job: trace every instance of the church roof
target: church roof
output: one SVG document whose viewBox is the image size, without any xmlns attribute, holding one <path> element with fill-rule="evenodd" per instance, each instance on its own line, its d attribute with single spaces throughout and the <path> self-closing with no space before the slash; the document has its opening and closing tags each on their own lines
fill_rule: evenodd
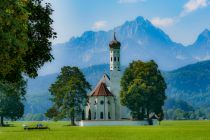
<svg viewBox="0 0 210 140">
<path fill-rule="evenodd" d="M 109 82 L 110 78 L 109 77 L 105 72 L 103 76 L 101 79 L 98 83 L 95 88 L 89 95 L 90 96 L 113 96 L 113 95 L 108 89 L 106 83 Z"/>
<path fill-rule="evenodd" d="M 106 86 L 107 85 L 103 82 L 101 82 L 95 89 L 91 95 L 92 96 L 113 96 L 113 95 L 108 89 Z"/>
</svg>

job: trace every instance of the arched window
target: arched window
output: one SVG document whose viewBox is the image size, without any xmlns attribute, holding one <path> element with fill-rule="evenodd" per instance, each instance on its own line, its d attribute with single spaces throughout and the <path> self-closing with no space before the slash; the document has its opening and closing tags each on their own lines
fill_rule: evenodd
<svg viewBox="0 0 210 140">
<path fill-rule="evenodd" d="M 119 61 L 119 56 L 118 58 L 118 63 Z"/>
<path fill-rule="evenodd" d="M 109 111 L 108 114 L 108 119 L 111 119 L 111 115 Z"/>
<path fill-rule="evenodd" d="M 114 57 L 114 61 L 116 61 L 116 57 Z"/>
<path fill-rule="evenodd" d="M 94 118 L 96 121 L 96 112 L 94 112 Z"/>
<path fill-rule="evenodd" d="M 103 112 L 100 112 L 100 119 L 103 119 Z"/>
<path fill-rule="evenodd" d="M 85 120 L 85 111 L 83 109 L 82 114 L 82 120 Z"/>
<path fill-rule="evenodd" d="M 100 104 L 103 105 L 104 103 L 103 99 L 102 101 L 101 99 Z"/>
<path fill-rule="evenodd" d="M 88 115 L 88 120 L 91 120 L 91 110 L 89 108 Z"/>
<path fill-rule="evenodd" d="M 111 63 L 112 61 L 112 56 L 111 58 Z"/>
</svg>

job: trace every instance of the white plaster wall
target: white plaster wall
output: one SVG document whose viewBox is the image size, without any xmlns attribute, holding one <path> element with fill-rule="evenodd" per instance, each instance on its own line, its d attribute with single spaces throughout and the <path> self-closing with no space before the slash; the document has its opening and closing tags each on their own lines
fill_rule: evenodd
<svg viewBox="0 0 210 140">
<path fill-rule="evenodd" d="M 148 121 L 144 120 L 146 121 L 132 121 L 129 120 L 125 121 L 81 121 L 76 123 L 80 126 L 139 126 L 148 125 Z M 157 120 L 153 120 L 153 125 L 158 125 L 158 124 Z"/>
<path fill-rule="evenodd" d="M 111 119 L 115 119 L 115 106 L 114 97 L 112 96 L 107 96 L 109 97 L 103 96 L 91 96 L 93 97 L 89 97 L 89 106 L 91 110 L 91 120 L 104 120 L 109 120 L 108 116 L 108 112 L 110 112 L 111 118 Z M 103 119 L 100 118 L 100 113 L 103 112 Z M 86 110 L 87 113 L 86 118 L 88 118 L 88 108 L 89 110 L 88 106 Z M 104 103 L 102 104 L 99 102 L 103 101 Z M 108 105 L 108 100 L 111 103 L 109 104 Z M 95 112 L 96 114 L 96 119 L 95 118 Z M 96 105 L 95 103 L 96 100 Z"/>
<path fill-rule="evenodd" d="M 115 114 L 116 112 L 115 117 L 116 115 L 116 120 L 119 120 L 121 117 L 121 111 L 120 96 L 120 79 L 121 75 L 120 71 L 116 71 L 114 70 L 110 72 L 110 73 L 111 89 L 110 87 L 111 91 L 111 92 L 115 97 L 115 102 L 116 106 L 115 104 L 116 111 Z"/>
</svg>

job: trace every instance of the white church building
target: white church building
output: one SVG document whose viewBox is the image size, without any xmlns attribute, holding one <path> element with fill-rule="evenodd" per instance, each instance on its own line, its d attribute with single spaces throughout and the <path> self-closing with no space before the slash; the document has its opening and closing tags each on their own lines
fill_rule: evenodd
<svg viewBox="0 0 210 140">
<path fill-rule="evenodd" d="M 83 116 L 84 120 L 79 121 L 78 124 L 80 126 L 95 126 L 102 125 L 100 126 L 106 125 L 111 126 L 115 125 L 116 126 L 120 126 L 124 125 L 125 126 L 144 125 L 148 125 L 148 121 L 145 120 L 141 121 L 131 121 L 132 118 L 130 114 L 130 110 L 126 107 L 121 105 L 120 100 L 120 89 L 121 91 L 120 84 L 121 77 L 120 56 L 120 50 L 121 44 L 116 38 L 115 33 L 114 35 L 114 39 L 109 43 L 110 55 L 110 77 L 105 73 L 94 89 L 89 93 L 88 98 L 87 104 L 85 108 L 85 112 L 83 113 L 84 117 Z M 153 125 L 158 125 L 157 120 L 153 120 Z"/>
<path fill-rule="evenodd" d="M 120 104 L 120 81 L 121 77 L 120 60 L 120 50 L 121 44 L 116 38 L 115 33 L 114 35 L 114 39 L 109 43 L 110 53 L 110 77 L 105 73 L 94 89 L 88 96 L 88 102 L 86 108 L 85 119 L 88 120 L 114 120 L 129 119 L 130 117 L 130 111 L 125 107 Z"/>
</svg>

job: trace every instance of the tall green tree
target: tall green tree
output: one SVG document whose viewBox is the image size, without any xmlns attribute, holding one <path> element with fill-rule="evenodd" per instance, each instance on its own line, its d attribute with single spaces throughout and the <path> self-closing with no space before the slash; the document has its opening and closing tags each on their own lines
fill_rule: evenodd
<svg viewBox="0 0 210 140">
<path fill-rule="evenodd" d="M 11 85 L 11 89 L 15 88 L 17 89 L 9 91 L 14 93 L 10 93 L 9 95 L 7 90 L 1 90 L 0 97 L 1 103 L 5 102 L 0 106 L 1 110 L 1 116 L 9 118 L 14 119 L 21 114 L 23 114 L 21 109 L 16 109 L 16 107 L 23 108 L 22 104 L 23 93 L 22 95 L 18 94 L 17 90 L 20 91 L 26 87 L 23 85 L 18 87 L 13 85 L 17 85 L 23 81 L 23 74 L 33 78 L 37 76 L 37 72 L 40 67 L 46 62 L 52 61 L 53 57 L 50 52 L 51 50 L 51 39 L 53 39 L 57 36 L 52 27 L 53 20 L 50 17 L 53 11 L 49 3 L 43 4 L 41 0 L 1 0 L 0 5 L 0 51 L 0 83 L 3 83 L 0 88 L 4 89 L 5 84 Z M 6 109 L 2 106 L 6 105 L 14 110 Z M 17 103 L 19 102 L 19 104 L 14 104 Z M 8 117 L 9 112 L 10 116 Z"/>
<path fill-rule="evenodd" d="M 18 83 L 13 84 L 6 82 L 0 82 L 0 121 L 0 126 L 4 126 L 4 118 L 7 118 L 12 120 L 16 120 L 20 118 L 24 113 L 24 108 L 23 101 L 25 100 L 24 96 L 26 92 L 25 93 L 25 88 L 26 84 L 24 80 L 23 80 Z"/>
<path fill-rule="evenodd" d="M 54 104 L 53 109 L 49 109 L 47 113 L 48 114 L 52 115 L 53 113 L 52 112 L 60 118 L 66 118 L 71 119 L 71 125 L 75 125 L 75 117 L 82 114 L 82 109 L 86 103 L 87 93 L 87 92 L 90 88 L 90 85 L 86 80 L 82 72 L 76 67 L 75 67 L 66 66 L 61 69 L 61 72 L 56 81 L 54 84 L 52 84 L 49 90 L 50 91 L 52 96 L 52 100 Z"/>
<path fill-rule="evenodd" d="M 131 115 L 132 115 L 134 119 L 144 119 L 145 116 L 149 119 L 150 112 L 151 113 L 155 113 L 158 117 L 160 121 L 163 117 L 163 113 L 162 106 L 164 105 L 164 101 L 166 98 L 165 94 L 166 84 L 163 77 L 162 77 L 161 73 L 158 69 L 158 65 L 153 61 L 146 62 L 138 61 L 133 61 L 125 71 L 123 76 L 121 80 L 121 90 L 120 94 L 121 100 L 122 105 L 127 106 L 131 111 Z"/>
</svg>

